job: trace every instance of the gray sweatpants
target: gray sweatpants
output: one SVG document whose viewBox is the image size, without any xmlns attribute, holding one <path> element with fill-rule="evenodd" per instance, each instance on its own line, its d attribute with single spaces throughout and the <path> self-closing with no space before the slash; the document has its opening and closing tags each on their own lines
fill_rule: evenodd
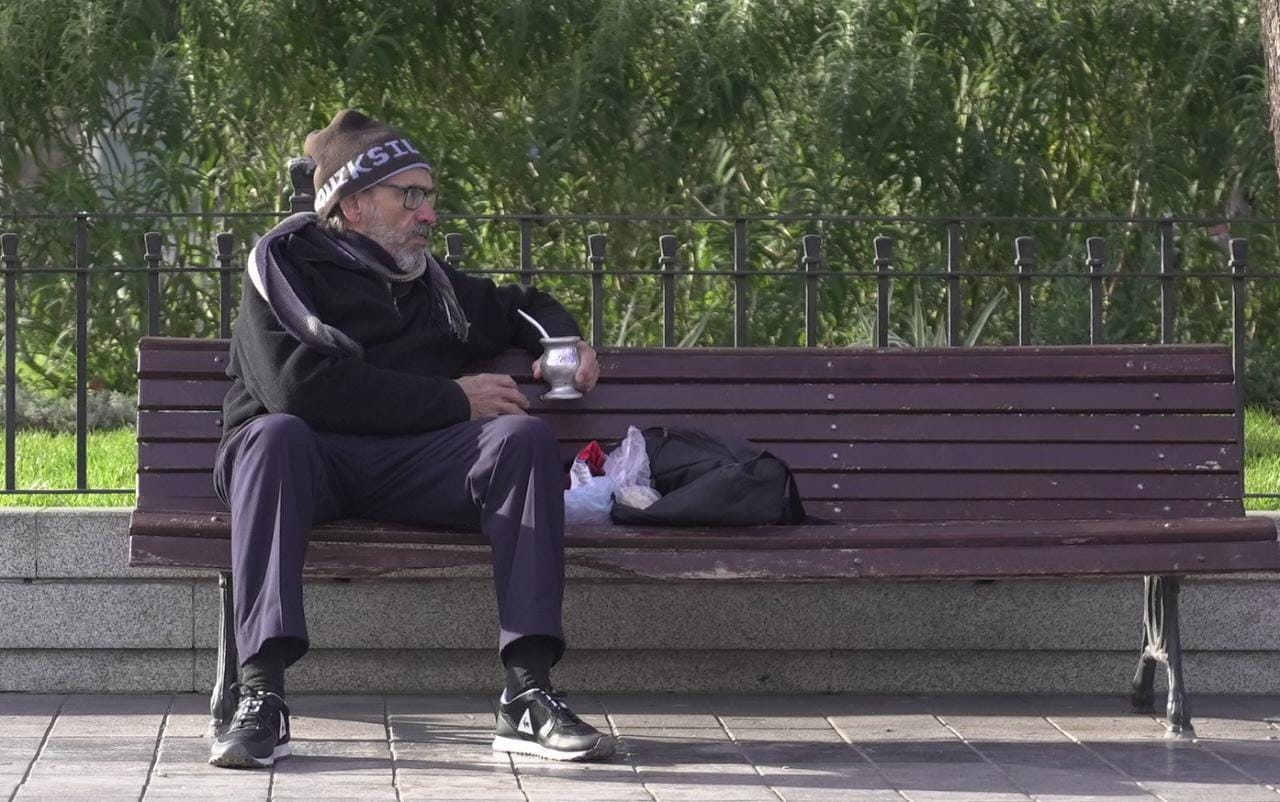
<svg viewBox="0 0 1280 802">
<path fill-rule="evenodd" d="M 237 650 L 242 663 L 256 654 L 268 638 L 290 638 L 290 664 L 303 655 L 309 644 L 303 607 L 302 572 L 312 524 L 343 517 L 362 517 L 417 525 L 479 528 L 490 541 L 500 627 L 499 651 L 523 635 L 547 635 L 563 642 L 561 616 L 564 582 L 563 525 L 563 471 L 554 434 L 541 419 L 520 415 L 506 415 L 421 434 L 377 437 L 316 432 L 295 415 L 272 414 L 253 419 L 227 443 L 215 468 L 215 486 L 231 509 L 232 561 Z"/>
</svg>

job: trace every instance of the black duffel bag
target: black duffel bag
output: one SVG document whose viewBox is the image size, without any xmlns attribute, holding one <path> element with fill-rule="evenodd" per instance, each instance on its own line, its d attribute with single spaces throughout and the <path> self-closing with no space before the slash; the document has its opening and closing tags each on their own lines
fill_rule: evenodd
<svg viewBox="0 0 1280 802">
<path fill-rule="evenodd" d="M 663 496 L 648 508 L 640 509 L 615 503 L 610 514 L 614 523 L 655 526 L 743 526 L 802 523 L 806 516 L 793 475 L 785 462 L 746 439 L 702 430 L 676 427 L 651 427 L 643 430 L 654 488 Z"/>
</svg>

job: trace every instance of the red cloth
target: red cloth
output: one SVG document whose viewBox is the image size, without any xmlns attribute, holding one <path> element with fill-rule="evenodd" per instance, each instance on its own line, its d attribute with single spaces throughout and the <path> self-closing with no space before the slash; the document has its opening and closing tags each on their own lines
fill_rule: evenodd
<svg viewBox="0 0 1280 802">
<path fill-rule="evenodd" d="M 592 476 L 603 476 L 606 455 L 598 442 L 594 440 L 586 445 L 578 454 L 575 459 L 583 461 L 588 467 Z M 571 488 L 571 477 L 566 473 L 564 486 L 566 490 Z"/>
<path fill-rule="evenodd" d="M 588 466 L 591 472 L 592 476 L 604 476 L 604 466 L 606 455 L 598 442 L 593 440 L 582 449 L 577 456 L 578 459 L 582 459 Z"/>
</svg>

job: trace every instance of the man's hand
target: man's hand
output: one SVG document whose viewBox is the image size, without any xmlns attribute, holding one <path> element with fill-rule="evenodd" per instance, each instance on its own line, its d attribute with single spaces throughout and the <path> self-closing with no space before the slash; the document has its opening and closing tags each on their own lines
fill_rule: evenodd
<svg viewBox="0 0 1280 802">
<path fill-rule="evenodd" d="M 509 375 L 495 374 L 478 374 L 464 377 L 455 380 L 467 396 L 471 409 L 471 419 L 475 420 L 507 414 L 528 414 L 524 411 L 529 405 L 529 401 L 518 389 L 515 381 Z"/>
<path fill-rule="evenodd" d="M 596 352 L 590 345 L 583 341 L 578 341 L 577 348 L 580 359 L 580 364 L 574 379 L 574 387 L 582 392 L 588 392 L 596 386 L 599 378 L 600 370 Z M 539 359 L 534 360 L 532 367 L 533 378 L 537 380 L 542 379 L 542 373 Z"/>
</svg>

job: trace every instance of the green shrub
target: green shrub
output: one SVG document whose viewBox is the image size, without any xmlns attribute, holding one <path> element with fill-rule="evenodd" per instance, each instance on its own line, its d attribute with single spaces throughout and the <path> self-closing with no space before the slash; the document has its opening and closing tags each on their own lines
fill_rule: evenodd
<svg viewBox="0 0 1280 802">
<path fill-rule="evenodd" d="M 27 392 L 19 386 L 16 392 L 16 421 L 18 430 L 34 429 L 55 432 L 74 432 L 76 427 L 76 403 L 74 398 L 55 397 Z M 106 390 L 88 393 L 87 398 L 86 415 L 88 430 L 131 429 L 135 426 L 137 400 L 136 395 Z M 0 396 L 0 415 L 4 415 L 5 399 Z"/>
<path fill-rule="evenodd" d="M 1271 347 L 1257 346 L 1248 351 L 1246 358 L 1246 380 L 1245 385 L 1246 403 L 1251 406 L 1260 407 L 1273 414 L 1280 414 L 1280 351 Z"/>
</svg>

